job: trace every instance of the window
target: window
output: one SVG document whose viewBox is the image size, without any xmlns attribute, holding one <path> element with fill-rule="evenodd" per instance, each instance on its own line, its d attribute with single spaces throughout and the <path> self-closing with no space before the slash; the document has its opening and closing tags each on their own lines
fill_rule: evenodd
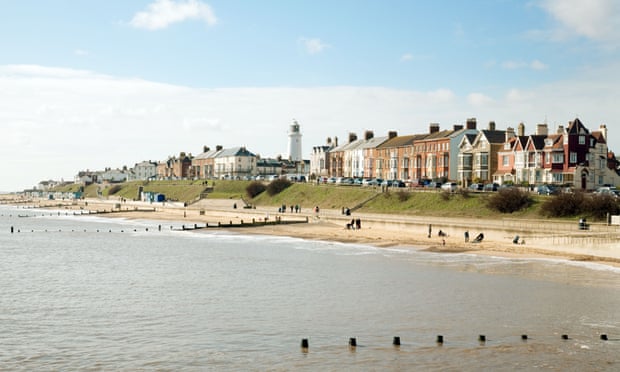
<svg viewBox="0 0 620 372">
<path fill-rule="evenodd" d="M 564 162 L 563 153 L 553 153 L 552 157 L 553 163 L 558 164 L 558 163 L 562 163 Z"/>
<path fill-rule="evenodd" d="M 580 135 L 579 138 L 579 143 L 580 145 L 584 145 L 585 143 L 585 137 L 584 135 Z"/>
<path fill-rule="evenodd" d="M 502 165 L 505 167 L 509 166 L 509 156 L 507 155 L 503 155 L 502 158 Z"/>
<path fill-rule="evenodd" d="M 481 153 L 480 156 L 480 165 L 484 167 L 488 166 L 488 154 L 486 153 Z"/>
<path fill-rule="evenodd" d="M 575 152 L 570 152 L 570 162 L 572 163 L 576 163 L 577 161 L 577 153 Z"/>
</svg>

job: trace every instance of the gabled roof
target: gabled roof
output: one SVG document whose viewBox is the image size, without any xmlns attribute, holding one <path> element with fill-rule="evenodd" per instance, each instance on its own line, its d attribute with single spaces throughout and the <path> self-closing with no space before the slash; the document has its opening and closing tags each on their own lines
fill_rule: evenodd
<svg viewBox="0 0 620 372">
<path fill-rule="evenodd" d="M 554 134 L 546 136 L 545 140 L 551 140 L 552 142 L 550 146 L 545 144 L 544 149 L 547 150 L 557 150 L 562 149 L 563 151 L 563 135 L 557 134 Z"/>
<path fill-rule="evenodd" d="M 597 142 L 598 143 L 602 144 L 606 144 L 607 143 L 605 138 L 603 132 L 599 131 L 593 131 L 591 134 Z"/>
<path fill-rule="evenodd" d="M 503 130 L 480 130 L 480 133 L 486 138 L 489 143 L 494 144 L 502 144 L 505 142 L 506 132 Z"/>
<path fill-rule="evenodd" d="M 582 133 L 589 134 L 588 130 L 578 118 L 576 118 L 576 119 L 570 122 L 567 131 L 568 134 L 580 134 Z"/>
<path fill-rule="evenodd" d="M 532 146 L 534 150 L 542 150 L 545 146 L 545 139 L 548 136 L 544 135 L 530 135 L 529 137 L 528 146 L 528 150 L 530 145 Z"/>
<path fill-rule="evenodd" d="M 516 140 L 515 145 L 515 149 L 519 149 L 522 150 L 526 148 L 529 138 L 529 136 L 517 136 L 515 138 Z"/>
<path fill-rule="evenodd" d="M 232 148 L 224 149 L 219 153 L 215 156 L 218 157 L 255 157 L 255 154 L 254 154 L 249 151 L 244 147 L 234 147 Z"/>
</svg>

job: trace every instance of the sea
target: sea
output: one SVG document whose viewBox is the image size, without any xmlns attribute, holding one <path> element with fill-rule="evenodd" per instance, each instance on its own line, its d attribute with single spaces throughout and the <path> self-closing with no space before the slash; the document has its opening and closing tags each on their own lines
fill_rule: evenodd
<svg viewBox="0 0 620 372">
<path fill-rule="evenodd" d="M 364 245 L 234 233 L 224 230 L 179 231 L 182 223 L 80 216 L 65 211 L 37 210 L 0 205 L 0 371 L 89 371 L 112 370 L 135 371 L 339 371 L 346 370 L 495 371 L 532 370 L 557 371 L 620 371 L 620 269 L 600 264 L 549 259 L 521 259 L 427 252 L 405 247 L 380 248 Z"/>
</svg>

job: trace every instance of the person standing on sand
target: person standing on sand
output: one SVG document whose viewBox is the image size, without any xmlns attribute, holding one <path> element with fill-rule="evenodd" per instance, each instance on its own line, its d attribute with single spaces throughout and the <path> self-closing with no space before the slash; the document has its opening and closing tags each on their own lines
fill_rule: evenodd
<svg viewBox="0 0 620 372">
<path fill-rule="evenodd" d="M 464 233 L 464 237 L 466 244 L 469 240 L 469 232 L 466 230 Z"/>
<path fill-rule="evenodd" d="M 429 224 L 428 227 L 428 237 L 429 239 L 432 235 L 432 224 Z"/>
</svg>

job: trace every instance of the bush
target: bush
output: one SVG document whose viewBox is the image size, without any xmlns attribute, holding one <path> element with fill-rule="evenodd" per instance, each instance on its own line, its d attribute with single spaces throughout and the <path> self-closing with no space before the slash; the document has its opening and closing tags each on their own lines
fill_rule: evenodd
<svg viewBox="0 0 620 372">
<path fill-rule="evenodd" d="M 591 199 L 589 203 L 587 203 L 587 214 L 594 218 L 599 219 L 606 219 L 608 213 L 611 215 L 616 215 L 620 214 L 620 206 L 619 202 L 617 198 L 611 195 L 607 194 L 603 194 L 601 195 L 592 195 L 587 199 Z"/>
<path fill-rule="evenodd" d="M 449 191 L 442 191 L 440 194 L 441 199 L 445 201 L 446 201 L 450 200 L 451 194 Z"/>
<path fill-rule="evenodd" d="M 549 198 L 541 205 L 541 213 L 546 216 L 551 217 L 562 217 L 575 216 L 584 213 L 584 206 L 587 205 L 585 196 L 583 192 L 576 192 L 574 193 L 563 193 Z"/>
<path fill-rule="evenodd" d="M 404 202 L 408 200 L 410 196 L 410 194 L 408 191 L 400 190 L 396 193 L 398 199 L 400 202 Z"/>
<path fill-rule="evenodd" d="M 286 179 L 276 179 L 268 184 L 267 187 L 267 193 L 271 196 L 273 196 L 281 192 L 287 188 L 292 185 L 292 183 Z"/>
<path fill-rule="evenodd" d="M 249 198 L 253 198 L 257 196 L 266 190 L 267 187 L 261 182 L 259 181 L 253 181 L 247 185 L 246 189 L 246 193 Z"/>
<path fill-rule="evenodd" d="M 471 196 L 470 191 L 468 188 L 458 188 L 456 192 L 464 198 L 468 198 Z"/>
<path fill-rule="evenodd" d="M 504 213 L 512 213 L 526 208 L 531 204 L 532 200 L 528 192 L 523 191 L 517 188 L 505 188 L 500 190 L 488 199 L 487 206 L 491 209 Z"/>
</svg>

